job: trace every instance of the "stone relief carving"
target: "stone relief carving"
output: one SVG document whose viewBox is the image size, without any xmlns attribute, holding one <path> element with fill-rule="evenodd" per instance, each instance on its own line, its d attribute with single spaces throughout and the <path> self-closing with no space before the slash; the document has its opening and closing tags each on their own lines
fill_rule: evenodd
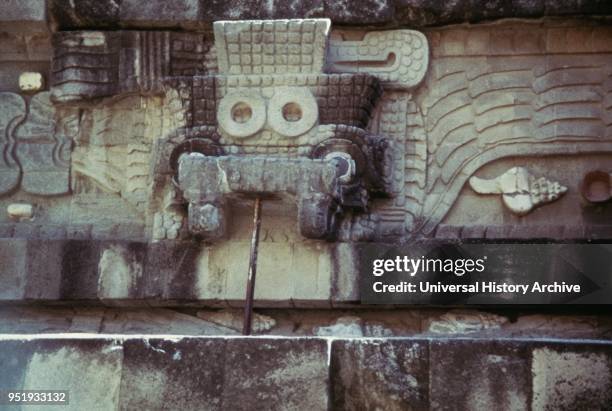
<svg viewBox="0 0 612 411">
<path fill-rule="evenodd" d="M 214 25 L 214 48 L 208 35 L 167 32 L 59 32 L 54 37 L 55 52 L 52 86 L 53 99 L 59 104 L 81 104 L 118 94 L 133 93 L 159 95 L 175 93 L 185 120 L 161 143 L 160 154 L 154 159 L 153 196 L 157 196 L 172 175 L 190 203 L 189 222 L 191 231 L 211 240 L 224 235 L 228 199 L 263 194 L 277 198 L 296 197 L 301 233 L 312 238 L 333 238 L 336 234 L 340 215 L 346 214 L 350 224 L 343 223 L 340 230 L 361 232 L 358 238 L 375 236 L 372 217 L 360 214 L 351 217 L 351 210 L 363 212 L 371 207 L 370 198 L 392 193 L 391 165 L 394 158 L 387 136 L 368 127 L 385 88 L 408 90 L 423 79 L 428 61 L 427 41 L 422 34 L 407 30 L 368 33 L 363 42 L 380 44 L 380 53 L 364 48 L 362 41 L 329 41 L 330 21 L 325 19 L 302 20 L 218 22 Z M 103 101 L 100 108 L 90 110 L 93 124 L 101 123 L 98 143 L 77 140 L 73 163 L 76 185 L 83 175 L 104 191 L 125 196 L 124 145 L 109 142 L 126 132 L 138 135 L 139 120 L 131 120 L 133 127 L 122 130 L 96 119 L 96 113 L 121 109 L 117 101 Z M 179 222 L 167 218 L 163 198 L 152 201 L 163 205 L 154 212 L 154 238 L 167 238 L 167 227 Z M 211 164 L 224 164 L 216 184 L 203 175 L 215 169 Z M 193 151 L 207 155 L 203 160 L 197 155 L 190 161 L 178 161 L 181 155 Z M 233 171 L 233 181 L 220 181 Z M 180 209 L 174 206 L 173 215 L 180 215 Z M 404 92 L 398 92 L 404 100 L 410 99 Z M 208 190 L 197 189 L 205 181 Z M 259 174 L 246 174 L 251 168 Z M 271 169 L 263 173 L 258 167 Z M 380 59 L 390 64 L 381 66 Z"/>
<path fill-rule="evenodd" d="M 214 26 L 219 74 L 200 82 L 204 87 L 214 89 L 209 109 L 216 108 L 216 119 L 211 123 L 205 115 L 205 125 L 218 127 L 219 138 L 215 143 L 215 150 L 201 150 L 193 154 L 182 153 L 178 161 L 178 184 L 189 203 L 189 230 L 209 240 L 224 237 L 227 225 L 228 200 L 250 195 L 263 195 L 278 198 L 295 197 L 298 205 L 298 226 L 302 235 L 311 238 L 334 238 L 339 218 L 348 209 L 366 210 L 370 196 L 386 193 L 384 172 L 388 140 L 366 130 L 371 112 L 382 92 L 378 79 L 368 74 L 355 73 L 331 74 L 323 73 L 330 21 L 326 20 L 217 22 Z"/>
<path fill-rule="evenodd" d="M 26 104 L 24 99 L 20 96 L 14 93 L 0 92 L 0 101 L 3 109 L 0 115 L 0 127 L 2 130 L 2 139 L 1 144 L 2 154 L 0 166 L 0 193 L 6 193 L 12 190 L 18 185 L 21 171 L 19 166 L 13 153 L 16 142 L 14 134 L 15 130 L 25 117 L 26 113 Z"/>
<path fill-rule="evenodd" d="M 480 194 L 501 194 L 504 204 L 513 212 L 518 215 L 524 215 L 528 213 L 538 206 L 557 200 L 567 191 L 567 187 L 542 177 L 537 178 L 531 175 L 527 169 L 523 167 L 513 167 L 498 177 L 491 179 L 485 179 L 473 176 L 469 179 L 469 183 L 472 189 Z"/>
<path fill-rule="evenodd" d="M 425 171 L 425 178 L 406 172 L 406 183 L 402 190 L 407 200 L 405 226 L 408 236 L 431 236 L 453 205 L 466 181 L 483 165 L 507 157 L 516 157 L 612 153 L 610 89 L 612 47 L 582 45 L 582 51 L 591 53 L 587 59 L 579 58 L 575 53 L 579 48 L 558 47 L 544 40 L 555 34 L 553 29 L 530 29 L 529 42 L 525 40 L 520 30 L 502 30 L 487 27 L 451 32 L 442 31 L 431 36 L 430 41 L 439 46 L 435 48 L 430 71 L 422 86 L 415 90 L 410 129 L 427 137 L 412 144 L 407 141 L 407 150 L 421 161 L 418 168 Z M 567 38 L 573 36 L 572 29 L 567 29 Z"/>
<path fill-rule="evenodd" d="M 379 78 L 384 86 L 391 88 L 409 89 L 418 85 L 424 77 L 428 67 L 429 55 L 427 38 L 420 32 L 408 30 L 392 30 L 390 31 L 373 31 L 365 33 L 362 40 L 356 41 L 345 39 L 341 31 L 333 33 L 331 37 L 328 58 L 329 71 L 334 72 L 356 72 L 372 74 Z"/>
<path fill-rule="evenodd" d="M 117 94 L 133 92 L 150 93 L 162 93 L 164 79 L 169 76 L 189 76 L 205 74 L 214 67 L 213 59 L 207 57 L 212 45 L 206 34 L 196 33 L 183 33 L 168 31 L 74 31 L 55 33 L 53 39 L 54 52 L 52 76 L 52 95 L 55 102 L 67 102 L 112 96 Z"/>
<path fill-rule="evenodd" d="M 140 206 L 153 228 L 164 213 L 166 189 L 173 179 L 183 191 L 193 192 L 197 174 L 209 169 L 210 164 L 223 164 L 222 171 L 242 170 L 240 183 L 220 180 L 206 213 L 217 216 L 215 209 L 254 195 L 271 195 L 301 204 L 292 179 L 267 186 L 260 179 L 242 176 L 249 160 L 268 168 L 268 160 L 277 159 L 301 170 L 300 161 L 336 162 L 342 174 L 337 176 L 338 187 L 348 184 L 347 170 L 356 170 L 351 194 L 323 185 L 313 191 L 334 198 L 326 212 L 338 227 L 318 231 L 317 237 L 356 241 L 432 235 L 455 202 L 466 181 L 483 165 L 510 156 L 568 155 L 612 152 L 610 133 L 610 49 L 599 46 L 590 64 L 583 63 L 569 50 L 547 50 L 548 43 L 536 39 L 548 37 L 548 28 L 533 29 L 534 41 L 519 41 L 520 31 L 504 31 L 513 48 L 493 47 L 485 40 L 498 41 L 496 28 L 487 27 L 450 31 L 458 36 L 439 42 L 444 30 L 423 34 L 408 30 L 357 32 L 330 29 L 328 20 L 216 22 L 213 33 L 181 33 L 169 31 L 56 32 L 51 92 L 55 103 L 80 106 L 86 119 L 98 110 L 111 110 L 126 96 L 140 95 L 149 106 L 145 123 L 158 116 L 166 118 L 162 134 L 146 130 L 147 148 L 140 161 Z M 92 145 L 78 145 L 73 156 L 74 176 L 84 175 L 107 191 L 127 195 L 123 166 L 119 164 L 120 177 L 114 176 L 112 168 L 90 165 L 97 158 L 116 157 L 113 144 L 99 144 L 97 155 L 85 156 Z M 180 162 L 180 155 L 194 151 L 207 157 Z M 114 127 L 138 129 L 136 116 Z M 194 202 L 207 203 L 202 193 L 192 197 Z M 225 230 L 210 230 L 211 240 Z M 435 44 L 430 65 L 429 41 Z M 172 206 L 173 213 L 184 213 L 180 206 Z M 207 238 L 206 230 L 191 228 Z M 101 125 L 101 136 L 110 132 Z"/>
<path fill-rule="evenodd" d="M 67 110 L 62 113 L 61 120 L 56 121 L 55 109 L 50 101 L 48 92 L 42 92 L 33 96 L 28 103 L 19 95 L 12 93 L 0 93 L 0 104 L 4 108 L 0 114 L 0 126 L 3 131 L 3 154 L 0 166 L 0 194 L 5 194 L 19 187 L 26 193 L 41 195 L 56 195 L 70 193 L 70 172 L 71 138 L 78 127 L 78 117 L 75 121 L 75 111 Z"/>
</svg>

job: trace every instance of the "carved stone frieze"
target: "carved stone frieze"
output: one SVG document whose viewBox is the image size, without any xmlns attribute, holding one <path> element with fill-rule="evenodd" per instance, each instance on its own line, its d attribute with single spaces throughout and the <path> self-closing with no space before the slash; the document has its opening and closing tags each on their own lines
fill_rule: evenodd
<svg viewBox="0 0 612 411">
<path fill-rule="evenodd" d="M 436 229 L 454 205 L 464 185 L 477 170 L 487 164 L 510 157 L 569 156 L 612 153 L 611 100 L 612 32 L 608 27 L 558 27 L 510 26 L 504 27 L 485 26 L 459 30 L 443 29 L 428 34 L 433 53 L 429 73 L 421 87 L 416 90 L 408 121 L 413 124 L 406 138 L 407 150 L 416 163 L 407 163 L 406 181 L 402 191 L 407 201 L 405 222 L 408 236 L 435 235 Z M 419 142 L 410 140 L 420 135 L 426 137 Z M 592 38 L 592 42 L 578 41 L 585 36 Z"/>
<path fill-rule="evenodd" d="M 612 152 L 610 134 L 612 49 L 607 41 L 612 35 L 608 28 L 523 24 L 483 25 L 464 28 L 437 28 L 421 33 L 410 30 L 357 31 L 340 28 L 332 30 L 328 19 L 215 22 L 212 32 L 142 31 L 76 31 L 55 33 L 51 94 L 58 107 L 78 106 L 86 124 L 95 124 L 100 143 L 82 133 L 73 152 L 73 185 L 78 192 L 93 184 L 105 192 L 117 194 L 139 208 L 155 238 L 174 237 L 174 229 L 183 230 L 189 201 L 186 195 L 184 207 L 164 205 L 164 193 L 175 182 L 181 194 L 180 156 L 196 152 L 208 159 L 195 161 L 188 174 L 207 172 L 209 163 L 227 164 L 223 170 L 242 169 L 249 159 L 269 158 L 291 168 L 302 160 L 339 162 L 355 170 L 350 197 L 342 190 L 322 190 L 334 199 L 334 205 L 322 208 L 340 217 L 334 230 L 314 237 L 364 241 L 433 235 L 455 205 L 468 180 L 483 167 L 509 157 L 589 155 Z M 220 188 L 210 204 L 225 209 L 209 215 L 222 216 L 234 205 L 259 194 L 282 199 L 290 206 L 299 204 L 300 193 L 285 186 L 277 196 L 263 183 Z M 144 108 L 125 112 L 123 104 L 138 95 Z M 142 127 L 157 117 L 164 118 L 160 133 Z M 589 42 L 568 41 L 564 48 L 555 38 L 576 39 L 587 32 Z M 128 157 L 138 160 L 139 168 L 128 178 Z M 531 204 L 514 207 L 519 214 L 542 202 L 530 197 Z M 7 184 L 13 171 L 8 161 L 5 170 Z M 348 185 L 339 172 L 336 184 Z M 129 185 L 138 186 L 138 195 L 132 195 Z M 195 195 L 193 204 L 209 201 Z M 112 122 L 101 119 L 112 111 Z M 191 190 L 197 178 L 188 178 Z M 120 145 L 112 142 L 123 135 Z"/>
</svg>

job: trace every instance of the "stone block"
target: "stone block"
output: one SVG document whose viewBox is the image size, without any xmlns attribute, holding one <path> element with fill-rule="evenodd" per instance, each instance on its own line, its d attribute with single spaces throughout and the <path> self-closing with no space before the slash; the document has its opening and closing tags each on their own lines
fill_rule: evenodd
<svg viewBox="0 0 612 411">
<path fill-rule="evenodd" d="M 27 281 L 24 298 L 36 300 L 58 300 L 61 296 L 62 275 L 65 267 L 64 260 L 65 243 L 61 241 L 37 240 L 27 240 Z"/>
<path fill-rule="evenodd" d="M 393 16 L 393 5 L 391 0 L 361 0 L 358 2 L 353 2 L 349 0 L 334 1 L 332 0 L 325 0 L 325 15 L 331 19 L 336 23 L 341 24 L 376 24 L 391 23 Z"/>
<path fill-rule="evenodd" d="M 470 16 L 470 21 L 476 22 L 480 21 L 498 19 L 504 16 L 523 17 L 535 17 L 542 16 L 545 11 L 544 1 L 530 0 L 515 1 L 511 0 L 495 0 L 487 2 L 471 1 L 472 6 L 469 10 Z"/>
<path fill-rule="evenodd" d="M 206 253 L 203 246 L 195 242 L 184 242 L 164 241 L 148 245 L 145 267 L 145 279 L 139 296 L 149 300 L 174 299 L 188 300 L 193 299 L 203 299 L 208 298 L 207 290 L 200 287 L 200 275 L 198 271 L 198 263 L 201 253 Z"/>
<path fill-rule="evenodd" d="M 467 409 L 490 409 L 505 410 L 528 409 L 531 396 L 531 384 L 530 351 L 528 345 L 519 341 L 508 341 L 459 339 L 439 340 L 431 340 L 429 353 L 430 365 L 430 405 L 432 409 L 446 410 Z"/>
<path fill-rule="evenodd" d="M 114 340 L 102 338 L 63 338 L 55 336 L 29 339 L 0 338 L 0 365 L 4 371 L 0 375 L 0 383 L 3 389 L 52 389 L 69 391 L 69 409 L 87 409 L 104 410 L 127 409 L 239 410 L 256 409 L 328 409 L 328 345 L 325 339 L 303 338 L 260 339 L 256 338 L 190 338 L 168 339 L 158 338 L 144 339 L 139 337 Z"/>
<path fill-rule="evenodd" d="M 334 256 L 332 252 L 333 246 L 326 244 L 319 244 L 315 242 L 302 243 L 292 244 L 291 249 L 292 258 L 290 271 L 291 275 L 292 289 L 292 293 L 291 297 L 294 305 L 301 307 L 314 306 L 327 306 L 332 295 L 332 291 L 334 274 Z"/>
<path fill-rule="evenodd" d="M 70 240 L 63 243 L 62 258 L 62 273 L 60 291 L 60 298 L 63 300 L 93 300 L 97 299 L 98 284 L 98 267 L 103 247 L 102 242 L 81 240 Z"/>
<path fill-rule="evenodd" d="M 101 250 L 100 259 L 98 265 L 97 297 L 102 300 L 108 299 L 115 300 L 126 299 L 137 296 L 143 287 L 144 279 L 144 262 L 146 250 L 146 246 L 138 243 L 131 243 L 129 244 L 109 244 Z"/>
<path fill-rule="evenodd" d="M 0 289 L 0 300 L 19 300 L 23 298 L 25 294 L 27 273 L 27 240 L 19 239 L 0 239 L 0 282 L 2 286 Z"/>
<path fill-rule="evenodd" d="M 594 343 L 588 344 L 580 344 L 569 342 L 565 344 L 540 344 L 533 349 L 531 370 L 533 374 L 533 397 L 531 405 L 532 409 L 607 409 L 612 403 L 612 348 L 609 343 L 603 344 Z"/>
<path fill-rule="evenodd" d="M 41 338 L 33 340 L 0 340 L 0 365 L 4 370 L 0 379 L 3 389 L 22 390 L 69 390 L 69 401 L 70 409 L 90 409 L 109 410 L 118 408 L 119 388 L 123 356 L 123 350 L 120 344 L 110 340 L 100 339 L 64 339 Z"/>
<path fill-rule="evenodd" d="M 470 0 L 460 0 L 451 2 L 437 1 L 433 2 L 426 0 L 395 0 L 395 7 L 396 19 L 414 27 L 436 24 L 449 24 L 461 22 L 465 19 L 471 4 Z"/>
<path fill-rule="evenodd" d="M 76 2 L 72 0 L 51 0 L 49 3 L 49 11 L 51 19 L 58 29 L 65 30 L 71 29 L 86 28 L 92 29 L 101 28 L 117 28 L 119 24 L 119 9 L 121 2 L 114 0 L 81 0 Z"/>
<path fill-rule="evenodd" d="M 331 378 L 333 401 L 332 408 L 346 410 L 381 409 L 387 410 L 429 409 L 429 350 L 427 340 L 404 339 L 400 340 L 354 339 L 352 340 L 336 340 L 332 342 L 331 365 Z"/>
<path fill-rule="evenodd" d="M 331 255 L 332 273 L 332 294 L 331 298 L 333 306 L 340 306 L 344 304 L 350 304 L 359 301 L 359 270 L 357 252 L 358 254 L 358 248 L 351 244 L 345 243 L 339 243 L 332 246 L 330 250 Z"/>
<path fill-rule="evenodd" d="M 223 339 L 194 339 L 168 340 L 156 339 L 129 339 L 124 342 L 124 365 L 121 382 L 121 397 L 120 401 L 122 409 L 171 409 L 194 410 L 207 409 L 212 410 L 223 409 L 221 401 L 222 393 L 225 386 L 223 378 L 227 341 Z"/>
<path fill-rule="evenodd" d="M 169 1 L 159 0 L 149 1 L 145 8 L 141 0 L 123 0 L 120 5 L 119 17 L 123 26 L 128 26 L 132 25 L 136 26 L 143 25 L 149 27 L 183 27 L 188 24 L 197 22 L 199 11 L 199 0 L 177 0 Z"/>
<path fill-rule="evenodd" d="M 252 339 L 242 338 L 228 340 L 226 348 L 225 361 L 224 387 L 222 400 L 223 408 L 235 410 L 260 409 L 274 410 L 285 409 L 308 409 L 319 410 L 328 409 L 328 391 L 329 387 L 328 366 L 328 344 L 326 340 L 310 338 L 288 339 Z"/>
</svg>

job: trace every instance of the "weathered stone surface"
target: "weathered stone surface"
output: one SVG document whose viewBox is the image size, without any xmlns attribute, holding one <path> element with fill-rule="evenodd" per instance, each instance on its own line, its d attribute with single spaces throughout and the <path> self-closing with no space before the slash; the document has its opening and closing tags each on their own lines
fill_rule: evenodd
<svg viewBox="0 0 612 411">
<path fill-rule="evenodd" d="M 551 345 L 543 344 L 533 349 L 532 356 L 533 390 L 532 409 L 606 409 L 612 401 L 612 353 L 609 345 L 602 345 L 592 344 L 586 345 L 574 344 L 570 343 L 562 345 Z"/>
<path fill-rule="evenodd" d="M 234 330 L 241 333 L 244 320 L 244 310 L 223 310 L 221 311 L 197 311 L 197 317 L 222 327 Z M 252 314 L 252 334 L 258 334 L 267 332 L 275 328 L 276 322 L 272 317 L 255 313 Z"/>
<path fill-rule="evenodd" d="M 125 409 L 143 409 L 176 408 L 187 410 L 210 409 L 224 409 L 221 400 L 223 391 L 229 388 L 224 381 L 224 369 L 228 342 L 222 339 L 197 339 L 167 340 L 154 338 L 128 340 L 123 343 L 124 358 L 121 380 L 121 407 Z"/>
<path fill-rule="evenodd" d="M 214 0 L 205 2 L 200 1 L 200 21 L 204 23 L 210 23 L 219 20 L 237 20 L 260 19 L 287 19 L 306 18 L 325 17 L 324 12 L 323 0 L 307 0 L 303 1 L 289 0 L 283 3 L 266 3 L 254 0 L 242 0 L 230 3 L 219 0 Z"/>
<path fill-rule="evenodd" d="M 8 152 L 9 156 L 2 156 L 2 162 L 0 162 L 0 192 L 4 193 L 8 192 L 16 187 L 18 183 L 20 174 L 20 170 L 12 152 L 15 144 L 15 138 L 13 134 L 17 124 L 25 118 L 26 108 L 25 101 L 18 94 L 4 92 L 0 94 L 0 102 L 2 105 L 2 111 L 0 114 L 0 149 L 4 152 Z"/>
<path fill-rule="evenodd" d="M 328 392 L 327 341 L 319 339 L 257 339 L 191 338 L 173 339 L 141 338 L 118 339 L 98 338 L 76 338 L 46 338 L 0 340 L 0 363 L 5 371 L 0 378 L 5 389 L 39 389 L 43 385 L 51 389 L 70 390 L 70 409 L 98 409 L 102 410 L 143 408 L 152 409 L 180 408 L 185 409 L 328 409 Z"/>
<path fill-rule="evenodd" d="M 343 24 L 378 24 L 393 23 L 393 18 L 394 6 L 392 0 L 362 0 L 357 3 L 346 0 L 337 1 L 329 0 L 325 0 L 325 15 L 329 17 L 334 23 Z"/>
<path fill-rule="evenodd" d="M 431 340 L 429 349 L 430 373 L 430 403 L 432 408 L 444 410 L 459 409 L 484 409 L 493 408 L 502 410 L 529 409 L 532 392 L 530 358 L 531 352 L 528 345 L 523 342 L 487 340 L 451 340 Z"/>
<path fill-rule="evenodd" d="M 483 312 L 474 312 L 468 311 L 454 310 L 440 316 L 439 318 L 433 318 L 427 321 L 425 325 L 425 331 L 434 334 L 444 334 L 451 335 L 477 333 L 482 331 L 499 330 L 504 324 L 508 323 L 508 319 L 502 316 Z"/>
<path fill-rule="evenodd" d="M 123 25 L 139 27 L 140 26 L 185 27 L 189 27 L 191 23 L 195 23 L 198 21 L 200 5 L 198 0 L 192 0 L 166 1 L 160 0 L 148 2 L 147 7 L 143 7 L 142 1 L 137 0 L 121 0 L 119 7 L 119 19 Z"/>
<path fill-rule="evenodd" d="M 17 240 L 1 239 L 0 244 L 0 253 L 2 264 L 0 268 L 0 275 L 4 284 L 3 291 L 0 295 L 0 299 L 14 301 L 31 299 L 50 300 L 57 300 L 60 296 L 60 288 L 62 264 L 62 245 L 58 243 L 33 240 Z"/>
<path fill-rule="evenodd" d="M 274 19 L 316 17 L 330 17 L 334 23 L 347 25 L 380 24 L 389 27 L 422 27 L 507 18 L 535 18 L 547 16 L 586 15 L 607 15 L 612 13 L 609 3 L 603 0 L 571 1 L 533 0 L 523 1 L 499 0 L 486 2 L 465 0 L 453 2 L 416 0 L 387 0 L 381 1 L 365 0 L 353 2 L 313 0 L 298 2 L 291 0 L 269 3 L 246 0 L 230 3 L 220 1 L 186 0 L 157 5 L 148 9 L 135 7 L 136 1 L 95 3 L 71 6 L 67 0 L 51 0 L 51 10 L 53 18 L 62 29 L 102 28 L 119 26 L 128 28 L 171 27 L 191 28 L 204 26 L 218 20 Z M 193 24 L 196 19 L 199 25 Z"/>
<path fill-rule="evenodd" d="M 223 392 L 222 404 L 229 409 L 250 409 L 254 408 L 271 409 L 327 409 L 329 405 L 328 393 L 329 387 L 328 364 L 328 346 L 325 340 L 309 338 L 295 340 L 277 339 L 264 339 L 259 341 L 252 339 L 237 339 L 228 341 L 225 357 L 225 373 L 224 378 L 225 388 Z"/>
<path fill-rule="evenodd" d="M 97 338 L 73 335 L 33 337 L 13 336 L 0 338 L 0 364 L 5 371 L 0 376 L 0 384 L 9 389 L 40 389 L 40 383 L 52 389 L 70 389 L 70 404 L 73 409 L 109 409 L 138 408 L 157 409 L 174 408 L 179 404 L 182 409 L 363 409 L 477 409 L 493 407 L 497 409 L 605 409 L 610 402 L 612 349 L 609 341 L 586 340 L 480 339 L 421 339 L 407 338 L 385 339 L 376 338 L 338 339 L 331 342 L 321 338 L 218 338 L 196 337 L 162 338 L 102 336 Z"/>
<path fill-rule="evenodd" d="M 149 244 L 140 242 L 83 240 L 49 240 L 47 235 L 46 240 L 0 239 L 0 252 L 10 264 L 2 267 L 1 274 L 6 281 L 4 300 L 87 300 L 100 302 L 107 305 L 141 305 L 145 303 L 156 305 L 183 305 L 197 303 L 212 306 L 231 306 L 240 307 L 244 304 L 249 244 L 246 240 L 210 247 L 194 242 L 162 242 Z M 341 267 L 334 267 L 334 255 L 330 246 L 308 246 L 298 249 L 281 241 L 281 233 L 274 233 L 267 228 L 260 249 L 274 259 L 261 262 L 255 298 L 257 306 L 272 306 L 329 307 L 332 296 L 332 284 L 342 272 Z M 345 296 L 339 288 L 334 300 L 339 303 L 357 301 L 356 295 Z M 246 258 L 235 258 L 241 254 Z"/>
<path fill-rule="evenodd" d="M 5 300 L 15 300 L 22 299 L 25 294 L 25 290 L 27 275 L 27 240 L 16 240 L 10 241 L 4 240 L 0 242 L 0 260 L 2 263 L 0 266 L 0 280 L 3 286 L 0 292 L 0 299 Z"/>
<path fill-rule="evenodd" d="M 120 344 L 106 339 L 66 339 L 12 340 L 1 340 L 0 363 L 5 370 L 0 380 L 5 389 L 14 390 L 40 390 L 42 386 L 49 390 L 69 390 L 70 409 L 96 409 L 105 410 L 116 409 L 119 403 L 119 388 L 123 358 L 123 350 Z"/>
<path fill-rule="evenodd" d="M 117 27 L 119 22 L 119 8 L 122 1 L 110 0 L 83 0 L 76 2 L 68 0 L 54 0 L 48 2 L 51 22 L 57 27 L 62 29 L 71 28 L 83 28 L 85 27 L 109 29 Z"/>
<path fill-rule="evenodd" d="M 47 17 L 45 0 L 5 0 L 0 5 L 0 22 L 2 25 L 3 32 L 11 31 L 20 32 L 26 31 L 47 32 Z"/>
<path fill-rule="evenodd" d="M 429 349 L 427 340 L 398 340 L 357 339 L 332 341 L 331 373 L 333 403 L 334 409 L 352 410 L 369 409 L 402 410 L 409 409 L 425 409 L 429 407 Z"/>
<path fill-rule="evenodd" d="M 240 333 L 222 324 L 172 310 L 159 308 L 141 308 L 137 309 L 94 307 L 66 307 L 14 306 L 0 307 L 0 334 L 41 334 L 70 332 L 71 333 L 116 334 L 128 335 L 139 334 L 184 335 L 236 335 Z M 242 318 L 235 317 L 240 323 L 240 331 Z"/>
<path fill-rule="evenodd" d="M 313 330 L 315 335 L 320 336 L 332 336 L 348 338 L 355 337 L 360 337 L 364 336 L 363 327 L 363 322 L 360 317 L 349 316 L 338 318 L 334 323 L 327 326 L 321 326 L 317 327 Z"/>
</svg>

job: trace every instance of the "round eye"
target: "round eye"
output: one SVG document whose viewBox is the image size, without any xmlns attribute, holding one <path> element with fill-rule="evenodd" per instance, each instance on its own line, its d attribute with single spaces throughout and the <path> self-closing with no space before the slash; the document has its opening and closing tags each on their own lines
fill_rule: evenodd
<svg viewBox="0 0 612 411">
<path fill-rule="evenodd" d="M 288 87 L 277 89 L 269 104 L 268 113 L 268 121 L 271 128 L 278 133 L 287 137 L 296 137 L 309 131 L 316 123 L 318 119 L 318 106 L 315 98 L 308 88 Z"/>
<path fill-rule="evenodd" d="M 224 96 L 219 103 L 217 111 L 217 119 L 220 127 L 228 134 L 232 137 L 241 138 L 252 136 L 262 129 L 266 120 L 266 103 L 258 93 L 245 91 L 239 92 L 231 92 Z"/>
</svg>

